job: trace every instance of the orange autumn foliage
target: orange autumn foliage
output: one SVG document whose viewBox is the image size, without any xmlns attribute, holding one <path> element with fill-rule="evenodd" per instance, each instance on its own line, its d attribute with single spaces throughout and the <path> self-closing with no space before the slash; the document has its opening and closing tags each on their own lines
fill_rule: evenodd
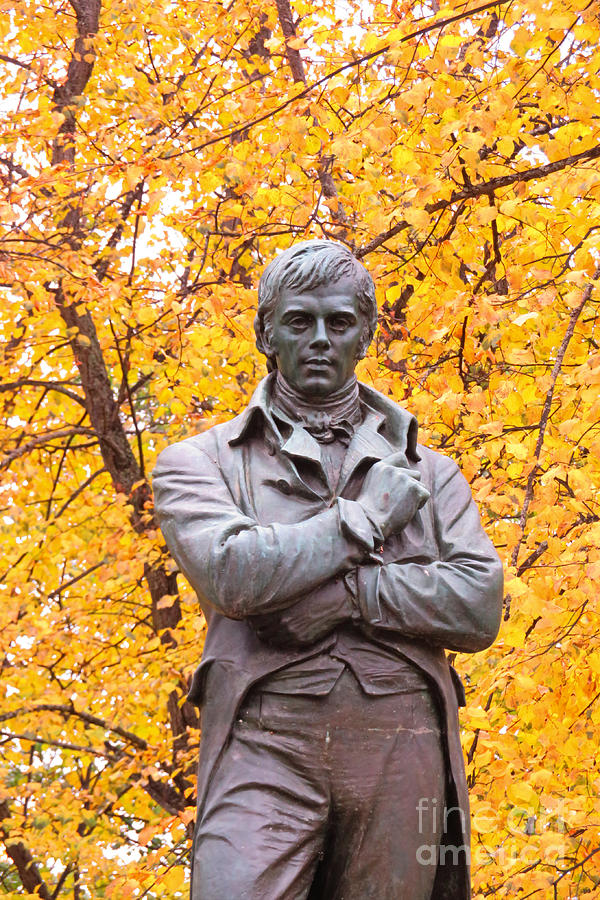
<svg viewBox="0 0 600 900">
<path fill-rule="evenodd" d="M 472 803 L 474 896 L 571 898 L 595 895 L 600 879 L 598 739 L 600 684 L 597 583 L 600 576 L 600 354 L 598 331 L 600 255 L 600 3 L 593 1 L 409 3 L 405 0 L 273 0 L 269 2 L 138 0 L 0 0 L 0 69 L 4 93 L 0 138 L 0 319 L 1 677 L 0 686 L 0 896 L 54 898 L 185 898 L 199 733 L 198 713 L 183 700 L 202 648 L 203 626 L 194 597 L 166 553 L 153 517 L 148 476 L 164 445 L 238 413 L 266 368 L 254 345 L 252 325 L 258 276 L 277 250 L 305 237 L 327 236 L 348 243 L 374 275 L 380 300 L 380 329 L 358 376 L 418 415 L 422 440 L 456 458 L 469 481 L 489 534 L 506 562 L 505 622 L 491 650 L 455 660 L 468 686 L 462 725 Z"/>
</svg>

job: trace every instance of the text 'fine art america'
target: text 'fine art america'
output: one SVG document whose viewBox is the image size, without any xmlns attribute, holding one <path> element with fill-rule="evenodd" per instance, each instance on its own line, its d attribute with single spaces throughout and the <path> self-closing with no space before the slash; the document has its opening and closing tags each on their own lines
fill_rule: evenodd
<svg viewBox="0 0 600 900">
<path fill-rule="evenodd" d="M 268 264 L 260 281 L 255 325 L 258 349 L 267 356 L 269 371 L 241 416 L 169 447 L 160 455 L 153 478 L 157 513 L 168 548 L 197 593 L 208 627 L 203 657 L 189 696 L 203 710 L 198 792 L 198 813 L 192 857 L 191 900 L 466 900 L 470 895 L 468 801 L 458 722 L 462 686 L 444 651 L 474 652 L 491 645 L 499 628 L 503 579 L 500 560 L 484 531 L 467 483 L 452 460 L 419 444 L 415 417 L 374 389 L 357 382 L 354 370 L 373 338 L 377 316 L 373 280 L 346 247 L 330 240 L 296 243 Z"/>
</svg>

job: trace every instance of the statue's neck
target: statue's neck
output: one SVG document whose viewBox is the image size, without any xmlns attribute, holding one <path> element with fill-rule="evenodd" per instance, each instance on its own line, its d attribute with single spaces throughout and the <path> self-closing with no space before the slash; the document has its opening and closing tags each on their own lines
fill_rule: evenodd
<svg viewBox="0 0 600 900">
<path fill-rule="evenodd" d="M 329 442 L 334 439 L 332 429 L 341 426 L 350 436 L 362 419 L 357 379 L 354 373 L 341 388 L 326 397 L 309 399 L 291 386 L 278 370 L 275 380 L 272 397 L 273 406 L 294 421 L 300 421 L 317 439 Z"/>
</svg>

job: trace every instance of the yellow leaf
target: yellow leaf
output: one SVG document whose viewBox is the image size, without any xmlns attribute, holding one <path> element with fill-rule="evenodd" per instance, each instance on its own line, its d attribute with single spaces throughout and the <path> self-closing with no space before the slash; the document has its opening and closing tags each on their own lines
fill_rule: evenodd
<svg viewBox="0 0 600 900">
<path fill-rule="evenodd" d="M 415 207 L 405 210 L 404 217 L 407 222 L 421 230 L 426 229 L 430 224 L 430 218 L 428 213 L 424 210 Z"/>
<path fill-rule="evenodd" d="M 312 134 L 308 134 L 304 141 L 304 146 L 306 151 L 311 154 L 316 154 L 320 152 L 321 148 L 321 142 L 318 137 Z"/>
<path fill-rule="evenodd" d="M 483 225 L 488 224 L 497 218 L 498 210 L 492 206 L 487 206 L 479 209 L 475 211 L 474 217 L 477 223 Z"/>
<path fill-rule="evenodd" d="M 405 358 L 408 345 L 406 341 L 393 341 L 389 347 L 388 352 L 389 358 L 396 363 Z"/>
<path fill-rule="evenodd" d="M 521 315 L 516 317 L 513 321 L 514 324 L 520 327 L 528 321 L 539 317 L 539 313 L 536 311 L 532 311 Z"/>
<path fill-rule="evenodd" d="M 535 810 L 538 805 L 539 799 L 534 789 L 528 783 L 517 781 L 508 786 L 506 793 L 509 800 L 516 806 L 523 806 L 527 809 Z"/>
</svg>

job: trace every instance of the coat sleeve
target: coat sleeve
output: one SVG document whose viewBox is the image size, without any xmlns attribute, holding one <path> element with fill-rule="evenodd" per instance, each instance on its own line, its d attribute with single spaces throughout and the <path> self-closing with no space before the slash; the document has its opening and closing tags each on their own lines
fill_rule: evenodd
<svg viewBox="0 0 600 900">
<path fill-rule="evenodd" d="M 371 626 L 440 645 L 447 649 L 464 652 L 478 651 L 492 644 L 498 632 L 501 617 L 503 586 L 502 564 L 491 542 L 484 531 L 468 484 L 453 461 L 436 454 L 430 501 L 433 505 L 433 519 L 440 558 L 431 562 L 411 561 L 389 563 L 381 567 L 363 566 L 358 571 L 358 601 L 363 622 Z"/>
<path fill-rule="evenodd" d="M 152 476 L 156 514 L 169 550 L 197 593 L 201 602 L 230 618 L 239 619 L 288 607 L 297 598 L 342 571 L 346 571 L 368 558 L 372 543 L 371 529 L 361 507 L 352 501 L 342 500 L 312 517 L 296 524 L 274 523 L 262 526 L 237 507 L 216 459 L 191 439 L 171 446 L 161 453 Z"/>
</svg>

